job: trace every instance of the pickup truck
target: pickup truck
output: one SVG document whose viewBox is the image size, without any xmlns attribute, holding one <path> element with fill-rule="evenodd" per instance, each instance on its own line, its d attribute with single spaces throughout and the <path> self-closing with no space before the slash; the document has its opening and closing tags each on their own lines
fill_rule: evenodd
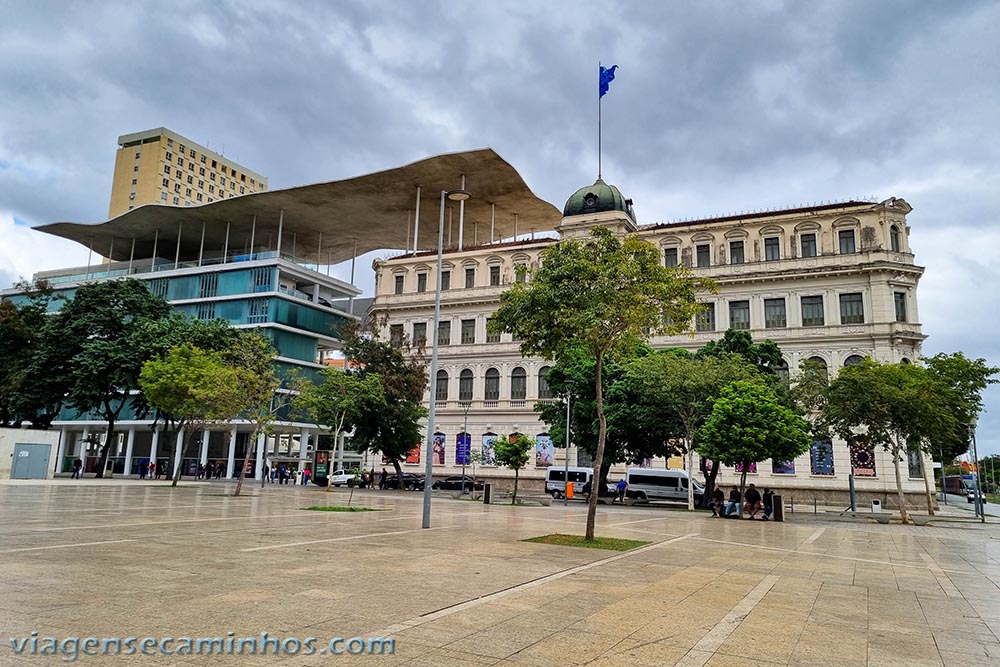
<svg viewBox="0 0 1000 667">
<path fill-rule="evenodd" d="M 345 485 L 353 486 L 356 475 L 352 473 L 349 473 L 342 469 L 333 472 L 329 483 L 336 487 L 339 487 Z"/>
</svg>

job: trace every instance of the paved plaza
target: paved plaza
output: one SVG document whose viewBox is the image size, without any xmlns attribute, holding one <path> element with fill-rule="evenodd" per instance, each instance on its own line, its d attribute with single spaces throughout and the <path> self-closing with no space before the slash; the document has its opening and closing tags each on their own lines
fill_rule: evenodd
<svg viewBox="0 0 1000 667">
<path fill-rule="evenodd" d="M 508 666 L 591 665 L 595 667 L 802 665 L 1000 666 L 1000 529 L 960 523 L 925 527 L 838 522 L 829 517 L 796 514 L 787 523 L 737 522 L 663 508 L 601 506 L 599 535 L 651 541 L 651 545 L 627 553 L 522 542 L 547 533 L 582 533 L 586 508 L 582 503 L 544 507 L 489 506 L 435 496 L 432 530 L 422 530 L 420 493 L 355 491 L 352 503 L 384 511 L 351 513 L 301 511 L 309 505 L 345 504 L 348 491 L 325 492 L 314 487 L 248 486 L 249 498 L 228 498 L 232 484 L 187 484 L 175 490 L 163 483 L 110 480 L 57 481 L 0 484 L 3 529 L 0 550 L 0 666 L 64 664 L 62 657 L 14 655 L 9 637 L 42 637 L 253 636 L 265 631 L 277 637 L 394 637 L 393 655 L 231 656 L 80 656 L 79 664 L 174 665 L 317 665 Z"/>
</svg>

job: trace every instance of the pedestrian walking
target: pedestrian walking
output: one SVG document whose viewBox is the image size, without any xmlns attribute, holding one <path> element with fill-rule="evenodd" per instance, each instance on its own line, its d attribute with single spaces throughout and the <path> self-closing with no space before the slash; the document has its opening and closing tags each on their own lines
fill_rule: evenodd
<svg viewBox="0 0 1000 667">
<path fill-rule="evenodd" d="M 81 459 L 75 459 L 72 465 L 72 470 L 71 479 L 81 479 L 81 473 L 83 464 Z"/>
<path fill-rule="evenodd" d="M 148 474 L 149 478 L 154 478 L 156 466 L 155 462 L 151 459 L 148 465 Z"/>
<path fill-rule="evenodd" d="M 302 483 L 303 486 L 307 486 L 309 482 L 310 475 L 310 471 L 307 467 L 303 472 Z"/>
<path fill-rule="evenodd" d="M 623 477 L 618 482 L 616 486 L 617 498 L 623 505 L 624 503 L 627 486 L 627 483 Z M 615 501 L 613 499 L 612 503 Z"/>
<path fill-rule="evenodd" d="M 147 465 L 140 462 L 137 468 L 138 475 L 140 480 L 145 480 L 148 470 Z"/>
<path fill-rule="evenodd" d="M 379 479 L 379 489 L 384 491 L 385 487 L 387 478 L 387 470 L 383 466 Z"/>
</svg>

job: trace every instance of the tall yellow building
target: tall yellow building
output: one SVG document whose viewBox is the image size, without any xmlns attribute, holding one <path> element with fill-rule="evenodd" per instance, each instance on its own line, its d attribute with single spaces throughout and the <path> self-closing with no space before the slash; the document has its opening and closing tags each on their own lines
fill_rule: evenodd
<svg viewBox="0 0 1000 667">
<path fill-rule="evenodd" d="M 180 206 L 198 205 L 245 194 L 267 191 L 267 178 L 240 165 L 180 135 L 162 127 L 119 137 L 114 172 L 109 213 L 110 219 L 144 204 L 160 204 Z"/>
</svg>

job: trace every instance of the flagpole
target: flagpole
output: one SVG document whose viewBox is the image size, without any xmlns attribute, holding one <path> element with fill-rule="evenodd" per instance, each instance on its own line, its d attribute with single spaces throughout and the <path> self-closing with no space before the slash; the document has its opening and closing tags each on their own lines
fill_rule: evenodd
<svg viewBox="0 0 1000 667">
<path fill-rule="evenodd" d="M 602 64 L 599 60 L 599 141 L 598 160 L 599 164 L 598 175 L 598 179 L 601 180 L 602 170 L 602 112 L 601 114 L 602 106 L 602 98 L 604 96 L 600 94 L 600 88 L 601 76 L 600 76 Z"/>
</svg>

